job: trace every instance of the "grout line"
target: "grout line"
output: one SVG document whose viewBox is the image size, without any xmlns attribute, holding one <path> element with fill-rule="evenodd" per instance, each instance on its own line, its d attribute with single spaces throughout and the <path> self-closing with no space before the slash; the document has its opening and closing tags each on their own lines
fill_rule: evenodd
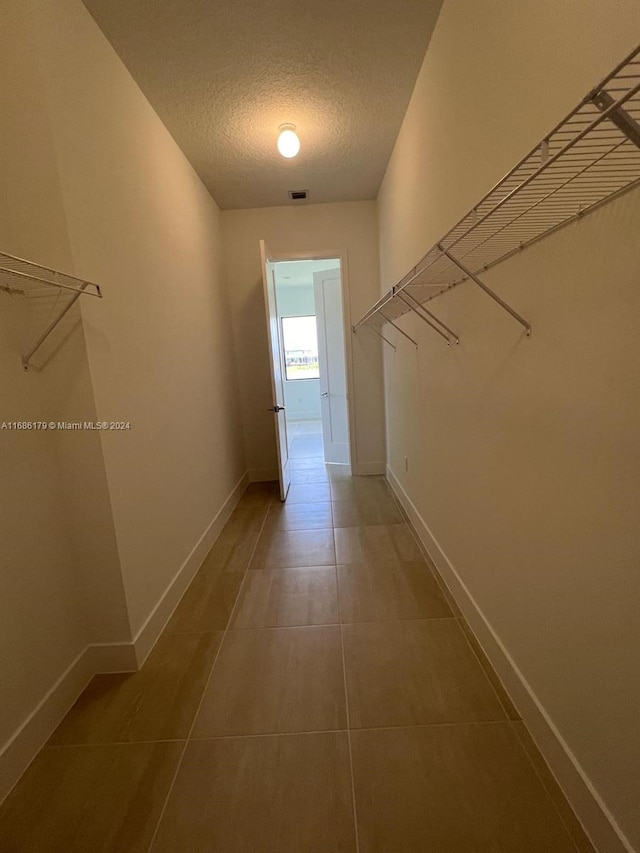
<svg viewBox="0 0 640 853">
<path fill-rule="evenodd" d="M 399 498 L 386 480 L 390 492 L 393 499 L 397 505 L 404 519 L 403 524 L 407 527 L 431 573 L 450 607 L 457 619 L 458 615 L 452 606 L 452 601 L 457 610 L 461 612 L 460 608 L 453 594 L 450 590 L 431 556 L 419 537 L 408 514 L 401 503 Z"/>
<path fill-rule="evenodd" d="M 235 740 L 248 738 L 249 739 L 281 737 L 296 737 L 302 735 L 341 734 L 347 734 L 348 730 L 341 728 L 335 729 L 313 730 L 306 730 L 286 732 L 268 732 L 250 733 L 234 735 L 214 735 L 206 737 L 199 737 L 191 738 L 195 742 L 205 742 L 213 740 Z"/>
<path fill-rule="evenodd" d="M 42 750 L 53 749 L 63 750 L 72 748 L 97 747 L 125 746 L 166 743 L 186 743 L 185 738 L 162 738 L 164 739 L 150 740 L 116 741 L 105 741 L 93 742 L 75 743 L 55 744 L 45 745 Z"/>
<path fill-rule="evenodd" d="M 593 847 L 592 843 L 581 822 L 573 810 L 573 808 L 540 752 L 528 729 L 522 720 L 509 720 L 510 725 L 516 739 L 521 749 L 524 753 L 536 776 L 552 805 L 577 853 L 581 853 L 581 845 L 578 844 L 564 815 L 557 804 L 557 792 L 555 796 L 548 786 L 536 763 L 533 759 L 518 733 L 516 724 L 520 724 L 524 728 L 532 742 L 534 748 L 538 753 L 545 764 L 549 773 L 553 779 L 561 796 L 573 814 L 576 821 L 582 830 L 588 843 Z"/>
<path fill-rule="evenodd" d="M 458 621 L 464 621 L 470 631 L 471 631 L 467 621 L 461 613 L 456 613 L 448 600 L 449 596 L 459 609 L 452 594 L 449 590 L 425 547 L 419 538 L 411 520 L 405 512 L 406 518 L 405 523 L 425 560 L 430 571 L 441 591 L 448 605 L 452 611 L 452 616 Z M 459 625 L 461 631 L 478 664 L 496 697 L 500 706 L 505 714 L 507 721 L 511 721 L 510 713 L 492 680 L 488 675 L 480 657 L 470 640 L 465 630 Z M 399 499 L 393 490 L 389 487 L 392 497 L 403 513 L 404 511 Z M 499 677 L 487 659 L 487 664 L 491 667 L 497 680 L 500 681 Z"/>
<path fill-rule="evenodd" d="M 438 616 L 415 618 L 374 619 L 360 620 L 348 620 L 340 622 L 300 623 L 281 625 L 266 625 L 235 627 L 213 631 L 187 631 L 175 632 L 166 636 L 218 634 L 227 632 L 239 632 L 275 630 L 284 630 L 308 628 L 337 627 L 341 625 L 364 625 L 418 622 L 429 622 L 457 620 L 457 617 L 453 616 Z M 338 568 L 335 566 L 318 567 L 328 571 Z M 253 570 L 257 572 L 266 570 Z"/>
<path fill-rule="evenodd" d="M 487 665 L 493 673 L 495 678 L 502 684 L 497 674 L 493 668 L 489 660 L 484 655 L 484 661 L 472 642 L 462 625 L 459 625 L 460 630 L 473 654 L 484 673 L 485 677 L 489 682 L 494 693 L 508 720 L 513 721 L 510 711 L 507 707 L 500 693 L 487 673 L 486 670 Z M 468 631 L 472 632 L 467 620 L 460 616 L 455 616 L 456 621 L 460 623 L 464 622 Z M 502 688 L 506 694 L 506 688 Z M 514 709 L 515 705 L 511 703 Z M 522 720 L 519 717 L 517 721 Z"/>
<path fill-rule="evenodd" d="M 347 685 L 346 664 L 340 594 L 340 590 L 337 566 L 336 567 L 336 583 L 340 638 L 343 672 L 343 678 L 345 702 L 345 711 L 347 727 L 347 738 L 349 758 L 352 801 L 356 853 L 360 851 L 356 800 L 351 733 L 351 726 L 349 708 L 349 703 Z M 335 547 L 335 530 L 334 532 L 334 549 Z"/>
<path fill-rule="evenodd" d="M 261 631 L 300 629 L 303 628 L 310 628 L 339 627 L 340 622 L 331 622 L 329 623 L 322 623 L 283 625 L 243 626 L 245 627 L 233 627 L 228 630 L 233 633 L 238 632 Z M 328 570 L 336 567 L 326 567 Z"/>
<path fill-rule="evenodd" d="M 461 625 L 457 625 L 474 657 L 481 669 L 485 678 L 490 685 L 492 690 L 496 697 L 500 706 L 505 714 L 507 720 L 511 723 L 511 717 L 501 697 L 492 680 L 487 674 L 486 669 L 480 656 Z M 461 622 L 460 617 L 456 616 L 456 622 Z M 490 665 L 487 660 L 487 664 Z"/>
<path fill-rule="evenodd" d="M 404 724 L 381 726 L 365 726 L 351 729 L 345 728 L 275 732 L 244 733 L 235 735 L 215 735 L 195 737 L 190 737 L 189 741 L 201 742 L 206 741 L 251 738 L 263 738 L 326 734 L 347 734 L 355 732 L 384 731 L 391 730 L 436 728 L 462 726 L 485 726 L 508 725 L 515 728 L 516 724 L 525 724 L 520 720 L 473 720 Z M 166 743 L 187 743 L 185 738 L 145 740 L 104 742 L 53 744 L 42 748 L 49 750 L 61 750 L 100 747 L 125 746 Z M 535 770 L 535 764 L 522 744 L 520 737 L 515 732 L 518 742 L 527 755 L 527 759 L 531 762 Z M 541 778 L 542 785 L 548 790 L 546 785 L 536 769 L 536 775 Z"/>
<path fill-rule="evenodd" d="M 419 622 L 451 621 L 457 618 L 454 616 L 433 616 L 435 617 L 411 618 L 379 619 L 361 620 L 356 621 L 352 620 L 338 622 L 306 623 L 286 625 L 271 625 L 236 627 L 229 628 L 230 632 L 245 631 L 282 630 L 306 628 L 336 627 L 342 625 L 362 625 L 385 624 Z M 328 570 L 338 568 L 334 566 L 321 567 Z M 196 632 L 184 632 L 187 633 L 198 633 Z"/>
<path fill-rule="evenodd" d="M 531 736 L 522 718 L 515 720 L 511 718 L 509 711 L 506 707 L 500 694 L 487 674 L 478 653 L 471 642 L 465 630 L 459 627 L 467 643 L 478 662 L 497 699 L 506 717 L 504 721 L 496 721 L 507 723 L 511 728 L 528 760 L 560 819 L 577 853 L 582 853 L 562 813 L 555 803 L 555 799 L 547 787 L 535 763 L 529 754 L 517 732 L 517 724 L 522 724 L 531 738 Z M 410 518 L 393 489 L 389 488 L 391 494 L 401 513 L 408 528 L 420 551 L 425 558 L 430 570 L 449 605 L 449 597 L 455 603 L 459 610 L 457 603 L 424 545 L 418 536 L 413 524 Z M 462 613 L 453 611 L 453 616 L 457 621 L 465 623 L 469 631 L 473 633 L 466 619 Z M 487 663 L 494 673 L 497 680 L 501 682 L 491 663 L 487 658 Z M 566 798 L 561 788 L 561 796 Z M 440 724 L 444 725 L 455 725 L 453 724 Z"/>
<path fill-rule="evenodd" d="M 246 582 L 249 567 L 254 555 L 273 501 L 270 497 L 267 506 L 267 511 L 261 525 L 259 533 L 250 555 L 232 608 L 229 614 L 228 620 L 206 681 L 179 759 L 172 779 L 170 784 L 150 842 L 146 852 L 149 853 L 153 847 L 178 775 L 182 766 L 186 751 L 204 700 L 205 695 L 211 680 L 233 617 Z"/>
<path fill-rule="evenodd" d="M 357 732 L 380 731 L 390 731 L 406 729 L 425 729 L 464 726 L 483 726 L 510 725 L 512 721 L 500 719 L 494 720 L 485 720 L 481 721 L 477 720 L 450 721 L 427 723 L 404 724 L 381 726 L 368 726 L 351 730 Z"/>
<path fill-rule="evenodd" d="M 513 721 L 498 719 L 478 721 L 479 720 L 448 721 L 442 722 L 371 726 L 366 726 L 354 728 L 293 731 L 289 732 L 266 732 L 231 735 L 215 735 L 190 739 L 199 742 L 213 740 L 220 740 L 250 738 L 283 737 L 303 735 L 333 734 L 337 733 L 342 734 L 382 731 L 392 731 L 410 729 L 425 729 L 467 726 L 511 726 Z"/>
</svg>

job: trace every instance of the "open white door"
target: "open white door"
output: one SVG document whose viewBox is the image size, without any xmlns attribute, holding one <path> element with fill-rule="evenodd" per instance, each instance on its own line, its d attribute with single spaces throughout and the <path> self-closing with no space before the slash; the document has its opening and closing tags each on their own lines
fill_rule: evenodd
<svg viewBox="0 0 640 853">
<path fill-rule="evenodd" d="M 280 496 L 283 502 L 286 498 L 290 484 L 290 471 L 288 451 L 287 429 L 285 415 L 281 349 L 278 322 L 275 286 L 274 265 L 270 259 L 264 241 L 260 240 L 260 246 L 262 265 L 267 332 L 270 350 L 270 369 L 272 390 L 273 412 L 279 468 Z"/>
<path fill-rule="evenodd" d="M 320 374 L 321 408 L 325 463 L 349 464 L 349 436 L 345 346 L 340 269 L 314 272 L 314 289 L 318 337 L 318 347 Z"/>
</svg>

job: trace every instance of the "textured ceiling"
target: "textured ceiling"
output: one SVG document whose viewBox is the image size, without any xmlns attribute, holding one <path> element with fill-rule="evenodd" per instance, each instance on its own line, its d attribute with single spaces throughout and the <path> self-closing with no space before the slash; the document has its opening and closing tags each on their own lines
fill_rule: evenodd
<svg viewBox="0 0 640 853">
<path fill-rule="evenodd" d="M 443 0 L 84 0 L 85 4 L 221 207 L 227 209 L 289 204 L 288 190 L 307 189 L 311 203 L 375 198 Z M 297 159 L 286 161 L 275 150 L 279 124 L 293 121 L 303 144 Z"/>
</svg>

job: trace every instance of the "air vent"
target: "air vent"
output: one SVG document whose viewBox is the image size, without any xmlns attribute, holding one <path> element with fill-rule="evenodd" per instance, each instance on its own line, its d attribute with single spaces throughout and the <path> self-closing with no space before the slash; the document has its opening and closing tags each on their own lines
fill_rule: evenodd
<svg viewBox="0 0 640 853">
<path fill-rule="evenodd" d="M 290 200 L 303 200 L 308 198 L 308 190 L 299 190 L 297 191 L 289 191 L 288 193 Z"/>
</svg>

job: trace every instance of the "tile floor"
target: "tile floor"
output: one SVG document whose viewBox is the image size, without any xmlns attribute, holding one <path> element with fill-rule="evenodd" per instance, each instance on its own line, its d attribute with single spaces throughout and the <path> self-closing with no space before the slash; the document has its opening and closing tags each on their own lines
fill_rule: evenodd
<svg viewBox="0 0 640 853">
<path fill-rule="evenodd" d="M 0 810 L 0 849 L 4 853 L 94 851 L 173 853 L 521 853 L 586 853 L 593 850 L 458 611 L 432 572 L 383 478 L 351 478 L 344 469 L 330 470 L 323 464 L 316 433 L 301 431 L 291 438 L 292 495 L 282 506 L 272 484 L 254 484 L 247 490 L 139 674 L 98 676 L 90 684 Z"/>
</svg>

